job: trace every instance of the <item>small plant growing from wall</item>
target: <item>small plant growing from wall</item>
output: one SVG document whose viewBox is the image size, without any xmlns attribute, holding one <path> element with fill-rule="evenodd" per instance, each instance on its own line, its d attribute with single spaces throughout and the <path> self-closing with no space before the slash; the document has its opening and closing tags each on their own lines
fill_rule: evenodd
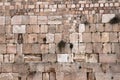
<svg viewBox="0 0 120 80">
<path fill-rule="evenodd" d="M 18 34 L 18 39 L 17 40 L 18 44 L 22 44 L 23 42 L 23 35 L 22 34 Z"/>
<path fill-rule="evenodd" d="M 45 39 L 47 38 L 43 38 L 43 41 L 45 44 L 47 40 Z"/>
<path fill-rule="evenodd" d="M 111 24 L 115 24 L 120 23 L 120 17 L 116 15 L 116 16 L 112 18 L 109 22 Z"/>
<path fill-rule="evenodd" d="M 61 52 L 64 47 L 65 49 L 66 43 L 67 42 L 65 42 L 62 40 L 58 43 L 58 47 Z"/>
<path fill-rule="evenodd" d="M 70 44 L 70 49 L 72 49 L 73 48 L 73 44 L 71 42 Z"/>
<path fill-rule="evenodd" d="M 90 23 L 88 21 L 84 21 L 84 24 L 87 25 Z"/>
</svg>

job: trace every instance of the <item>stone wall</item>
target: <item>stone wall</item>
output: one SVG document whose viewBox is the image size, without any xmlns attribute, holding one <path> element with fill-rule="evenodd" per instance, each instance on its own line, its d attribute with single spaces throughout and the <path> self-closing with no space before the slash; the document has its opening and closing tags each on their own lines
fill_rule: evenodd
<svg viewBox="0 0 120 80">
<path fill-rule="evenodd" d="M 0 72 L 1 72 L 0 76 L 0 80 L 120 80 L 120 0 L 0 0 Z"/>
</svg>

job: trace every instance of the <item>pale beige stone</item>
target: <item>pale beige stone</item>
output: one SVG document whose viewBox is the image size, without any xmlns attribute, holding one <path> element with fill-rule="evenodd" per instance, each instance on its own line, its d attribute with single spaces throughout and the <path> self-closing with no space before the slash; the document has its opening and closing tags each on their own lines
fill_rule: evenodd
<svg viewBox="0 0 120 80">
<path fill-rule="evenodd" d="M 79 44 L 78 43 L 74 43 L 73 46 L 74 46 L 72 50 L 72 53 L 79 53 Z"/>
<path fill-rule="evenodd" d="M 53 43 L 54 41 L 54 34 L 49 33 L 47 34 L 46 35 L 46 39 L 47 41 L 45 42 L 49 43 Z"/>
<path fill-rule="evenodd" d="M 42 44 L 40 48 L 41 50 L 42 55 L 43 54 L 48 53 L 49 49 L 49 45 L 47 44 Z"/>
<path fill-rule="evenodd" d="M 57 61 L 60 62 L 73 62 L 73 55 L 71 54 L 57 54 Z"/>
<path fill-rule="evenodd" d="M 30 16 L 30 24 L 37 24 L 37 16 Z"/>
<path fill-rule="evenodd" d="M 48 20 L 47 16 L 38 16 L 38 24 L 47 24 L 47 18 Z"/>
<path fill-rule="evenodd" d="M 96 54 L 86 54 L 86 62 L 95 63 L 99 62 L 98 61 L 98 55 Z"/>
<path fill-rule="evenodd" d="M 4 55 L 4 63 L 9 63 L 9 55 L 7 54 L 8 55 Z"/>
<path fill-rule="evenodd" d="M 79 39 L 78 36 L 79 36 L 78 33 L 73 33 L 71 34 L 70 35 L 70 42 L 73 43 L 77 43 Z"/>
<path fill-rule="evenodd" d="M 15 44 L 7 44 L 7 53 L 14 53 L 15 54 L 17 50 L 17 48 Z"/>
<path fill-rule="evenodd" d="M 111 49 L 111 44 L 109 43 L 104 43 L 103 46 L 103 53 L 111 53 L 112 52 Z"/>
<path fill-rule="evenodd" d="M 82 62 L 86 60 L 85 54 L 74 54 L 74 58 L 73 56 L 74 61 L 81 62 Z"/>
<path fill-rule="evenodd" d="M 26 25 L 13 25 L 13 33 L 26 33 Z"/>
<path fill-rule="evenodd" d="M 6 53 L 6 45 L 4 44 L 0 44 L 0 53 Z"/>
<path fill-rule="evenodd" d="M 54 55 L 55 51 L 55 46 L 56 48 L 55 44 L 49 44 L 49 53 L 53 53 Z"/>
<path fill-rule="evenodd" d="M 0 16 L 0 25 L 5 25 L 5 16 Z"/>
<path fill-rule="evenodd" d="M 103 14 L 102 19 L 102 23 L 108 23 L 114 16 L 115 18 L 115 14 Z"/>
<path fill-rule="evenodd" d="M 28 43 L 36 43 L 38 41 L 37 34 L 28 34 L 28 38 L 27 36 Z"/>
<path fill-rule="evenodd" d="M 40 28 L 41 31 L 39 32 L 43 33 L 47 33 L 48 31 L 48 25 L 41 25 Z"/>
<path fill-rule="evenodd" d="M 3 62 L 3 54 L 0 54 L 0 62 Z"/>
<path fill-rule="evenodd" d="M 11 24 L 22 24 L 22 16 L 13 16 L 11 20 Z"/>
<path fill-rule="evenodd" d="M 105 32 L 103 33 L 102 34 L 101 41 L 104 42 L 109 42 L 109 33 Z"/>
<path fill-rule="evenodd" d="M 40 62 L 41 60 L 41 56 L 37 55 L 39 56 L 30 55 L 26 55 L 24 58 L 25 62 Z"/>
<path fill-rule="evenodd" d="M 10 54 L 10 63 L 14 63 L 15 55 L 14 54 Z"/>
<path fill-rule="evenodd" d="M 81 53 L 85 53 L 85 46 L 86 48 L 85 44 L 81 43 L 79 43 L 79 52 Z"/>
<path fill-rule="evenodd" d="M 62 34 L 60 33 L 55 33 L 55 43 L 59 43 L 62 39 Z"/>
<path fill-rule="evenodd" d="M 100 54 L 99 57 L 101 63 L 116 63 L 116 58 L 117 60 L 116 56 L 117 58 L 116 54 Z"/>
<path fill-rule="evenodd" d="M 79 24 L 79 32 L 84 32 L 85 30 L 85 24 Z"/>
<path fill-rule="evenodd" d="M 50 54 L 52 53 L 48 54 L 43 54 L 42 57 L 42 62 L 56 62 L 57 60 L 57 55 L 55 54 Z"/>
</svg>

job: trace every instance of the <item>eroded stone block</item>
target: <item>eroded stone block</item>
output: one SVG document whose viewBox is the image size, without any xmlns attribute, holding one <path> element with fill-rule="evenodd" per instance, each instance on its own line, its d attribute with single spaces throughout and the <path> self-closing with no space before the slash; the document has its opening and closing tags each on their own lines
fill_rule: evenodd
<svg viewBox="0 0 120 80">
<path fill-rule="evenodd" d="M 13 33 L 26 33 L 26 25 L 13 25 Z"/>
<path fill-rule="evenodd" d="M 60 62 L 73 62 L 73 55 L 71 54 L 57 54 L 57 61 Z"/>
<path fill-rule="evenodd" d="M 106 23 L 110 21 L 114 16 L 115 18 L 115 14 L 103 14 L 102 19 L 102 23 Z"/>
</svg>

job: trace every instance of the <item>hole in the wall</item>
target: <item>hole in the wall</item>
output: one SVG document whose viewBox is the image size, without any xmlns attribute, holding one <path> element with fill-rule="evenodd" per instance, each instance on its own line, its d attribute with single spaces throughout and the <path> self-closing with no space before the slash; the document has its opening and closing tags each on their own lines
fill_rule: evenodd
<svg viewBox="0 0 120 80">
<path fill-rule="evenodd" d="M 45 44 L 47 40 L 45 39 L 47 38 L 43 38 L 43 41 Z"/>
<path fill-rule="evenodd" d="M 18 77 L 18 80 L 21 80 L 21 77 Z"/>
<path fill-rule="evenodd" d="M 83 67 L 79 66 L 79 70 L 80 69 Z"/>
<path fill-rule="evenodd" d="M 72 49 L 73 48 L 73 44 L 71 42 L 70 44 L 70 49 Z"/>
<path fill-rule="evenodd" d="M 87 21 L 85 21 L 84 24 L 87 25 L 90 23 Z"/>
<path fill-rule="evenodd" d="M 112 79 L 114 79 L 113 75 L 111 78 Z"/>
</svg>

